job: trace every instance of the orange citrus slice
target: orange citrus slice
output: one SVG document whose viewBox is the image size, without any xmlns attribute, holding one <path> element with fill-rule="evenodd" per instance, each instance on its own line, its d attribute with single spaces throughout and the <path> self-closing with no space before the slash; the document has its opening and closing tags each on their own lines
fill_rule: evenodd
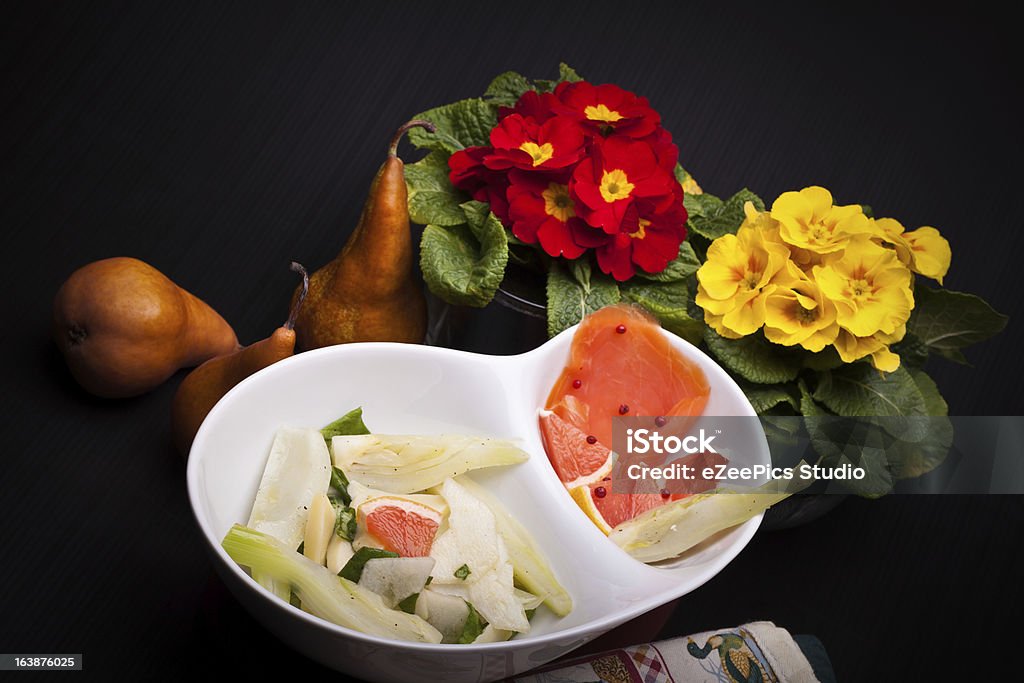
<svg viewBox="0 0 1024 683">
<path fill-rule="evenodd" d="M 429 555 L 431 548 L 442 518 L 441 513 L 425 505 L 399 497 L 382 496 L 363 503 L 358 510 L 357 523 L 361 526 L 378 541 L 383 549 L 394 552 L 403 557 L 419 557 Z"/>
<path fill-rule="evenodd" d="M 616 494 L 611 491 L 610 480 L 595 484 L 577 487 L 569 491 L 573 499 L 601 531 L 607 535 L 618 525 L 654 508 L 667 504 L 670 500 L 682 498 L 686 496 L 664 496 L 660 494 L 639 493 L 629 494 L 622 493 Z"/>
<path fill-rule="evenodd" d="M 567 488 L 571 489 L 600 481 L 611 473 L 613 462 L 612 452 L 594 437 L 583 432 L 554 412 L 541 410 L 539 414 L 539 422 L 544 445 L 550 461 L 560 479 Z"/>
</svg>

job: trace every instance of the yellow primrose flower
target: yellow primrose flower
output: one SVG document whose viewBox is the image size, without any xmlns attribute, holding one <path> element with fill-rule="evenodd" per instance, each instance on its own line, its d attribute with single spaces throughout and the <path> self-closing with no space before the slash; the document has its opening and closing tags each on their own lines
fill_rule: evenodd
<svg viewBox="0 0 1024 683">
<path fill-rule="evenodd" d="M 913 262 L 913 257 L 909 245 L 904 238 L 905 228 L 900 222 L 892 218 L 879 218 L 870 220 L 872 232 L 882 246 L 892 246 L 895 250 L 900 261 L 910 269 Z"/>
<path fill-rule="evenodd" d="M 900 261 L 913 271 L 936 280 L 941 284 L 951 262 L 951 250 L 948 242 L 935 228 L 926 226 L 907 233 L 902 224 L 897 220 L 890 218 L 880 218 L 872 221 L 875 235 L 885 244 L 891 244 L 895 249 Z"/>
<path fill-rule="evenodd" d="M 796 191 L 785 192 L 776 199 L 771 208 L 771 216 L 779 222 L 781 239 L 799 250 L 794 255 L 798 262 L 820 263 L 822 255 L 832 254 L 844 249 L 853 235 L 871 231 L 871 226 L 860 205 L 834 206 L 832 195 L 827 189 L 815 186 Z"/>
<path fill-rule="evenodd" d="M 941 284 L 945 275 L 948 271 L 951 261 L 951 249 L 947 240 L 943 238 L 936 228 L 925 226 L 910 232 L 906 232 L 902 236 L 911 249 L 913 260 L 912 269 L 916 272 L 936 280 Z"/>
<path fill-rule="evenodd" d="M 836 307 L 822 292 L 819 286 L 790 260 L 777 279 L 780 283 L 777 288 L 766 296 L 764 333 L 768 340 L 777 344 L 792 346 L 798 344 L 809 351 L 817 352 L 834 342 L 839 332 L 839 327 L 836 321 Z M 782 273 L 788 272 L 789 282 L 782 282 Z"/>
<path fill-rule="evenodd" d="M 836 304 L 838 324 L 856 337 L 867 337 L 880 331 L 891 335 L 909 318 L 914 302 L 911 286 L 911 273 L 899 260 L 895 252 L 872 242 L 871 235 L 863 234 L 851 238 L 841 258 L 827 265 L 813 267 L 813 276 L 824 295 Z"/>
<path fill-rule="evenodd" d="M 697 272 L 699 286 L 695 302 L 705 310 L 705 320 L 723 336 L 735 338 L 753 333 L 763 325 L 765 320 L 765 296 L 775 289 L 770 280 L 788 263 L 789 251 L 778 239 L 778 229 L 767 215 L 755 215 L 753 219 L 748 218 L 739 229 L 736 235 L 725 235 L 717 239 L 710 245 L 705 262 Z"/>
<path fill-rule="evenodd" d="M 841 328 L 835 340 L 834 345 L 841 359 L 846 363 L 850 363 L 870 355 L 873 366 L 878 370 L 886 372 L 892 372 L 899 368 L 900 362 L 900 357 L 889 349 L 889 345 L 900 340 L 905 336 L 906 328 L 905 323 L 897 329 L 894 334 L 887 334 L 879 332 L 872 335 L 861 337 L 855 336 L 847 330 Z"/>
</svg>

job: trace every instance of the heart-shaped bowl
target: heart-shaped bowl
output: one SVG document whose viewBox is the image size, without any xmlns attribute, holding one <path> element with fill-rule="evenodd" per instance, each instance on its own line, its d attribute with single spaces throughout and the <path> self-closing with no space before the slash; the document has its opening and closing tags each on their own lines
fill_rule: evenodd
<svg viewBox="0 0 1024 683">
<path fill-rule="evenodd" d="M 719 572 L 749 541 L 760 524 L 761 515 L 712 538 L 673 561 L 650 565 L 635 561 L 600 532 L 568 495 L 545 455 L 536 414 L 567 360 L 575 326 L 528 353 L 515 356 L 488 356 L 435 347 L 386 343 L 354 343 L 305 352 L 270 366 L 237 385 L 213 408 L 195 438 L 186 470 L 190 502 L 215 567 L 230 590 L 257 620 L 292 648 L 329 667 L 371 681 L 494 681 L 536 667 L 567 653 L 620 624 L 694 590 Z M 319 428 L 359 405 L 370 430 L 380 433 L 465 433 L 516 439 L 531 457 L 520 465 L 474 471 L 473 478 L 491 491 L 532 534 L 575 604 L 571 613 L 560 619 L 545 609 L 537 610 L 530 632 L 500 643 L 459 645 L 422 644 L 385 639 L 338 626 L 293 607 L 267 592 L 227 555 L 220 543 L 232 524 L 247 522 L 276 429 L 283 425 Z M 738 385 L 710 357 L 677 336 L 664 331 L 675 348 L 703 369 L 711 388 L 706 416 L 756 415 Z M 751 458 L 752 463 L 768 463 L 767 442 Z"/>
</svg>

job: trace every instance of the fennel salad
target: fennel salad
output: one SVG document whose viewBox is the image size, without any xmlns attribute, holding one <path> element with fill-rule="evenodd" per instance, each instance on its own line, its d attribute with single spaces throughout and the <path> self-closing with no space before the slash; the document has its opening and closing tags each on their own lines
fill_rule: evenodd
<svg viewBox="0 0 1024 683">
<path fill-rule="evenodd" d="M 254 580 L 280 599 L 327 621 L 371 635 L 415 642 L 457 644 L 500 642 L 529 632 L 531 615 L 542 607 L 561 617 L 571 612 L 572 602 L 528 531 L 469 472 L 483 468 L 516 465 L 529 455 L 509 440 L 463 435 L 372 435 L 363 422 L 361 409 L 355 409 L 321 430 L 281 426 L 276 433 L 247 525 L 234 524 L 221 544 L 234 561 L 249 570 Z"/>
</svg>

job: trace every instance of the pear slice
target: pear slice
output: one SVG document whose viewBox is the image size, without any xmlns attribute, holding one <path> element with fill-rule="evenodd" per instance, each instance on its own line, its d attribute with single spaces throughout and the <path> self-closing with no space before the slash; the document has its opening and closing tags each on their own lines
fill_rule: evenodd
<svg viewBox="0 0 1024 683">
<path fill-rule="evenodd" d="M 404 599 L 423 590 L 434 564 L 434 560 L 428 557 L 372 558 L 365 563 L 360 579 L 359 584 L 380 595 L 388 606 L 393 608 Z"/>
<path fill-rule="evenodd" d="M 466 602 L 462 598 L 439 593 L 429 588 L 421 591 L 416 601 L 415 614 L 425 620 L 442 634 L 442 643 L 453 643 L 458 642 L 469 614 L 469 608 Z"/>
</svg>

